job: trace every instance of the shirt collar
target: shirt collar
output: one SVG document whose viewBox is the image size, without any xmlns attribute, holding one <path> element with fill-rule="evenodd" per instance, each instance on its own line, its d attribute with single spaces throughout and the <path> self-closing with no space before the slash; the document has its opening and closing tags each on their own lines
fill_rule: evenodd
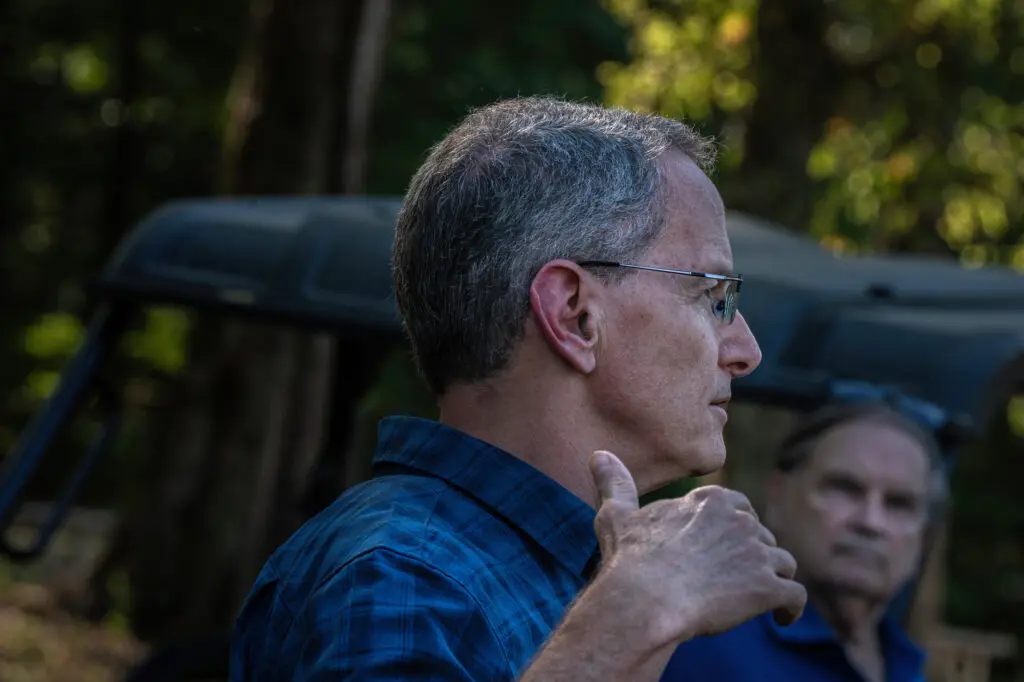
<svg viewBox="0 0 1024 682">
<path fill-rule="evenodd" d="M 381 419 L 378 429 L 378 446 L 374 461 L 375 465 L 386 463 L 404 466 L 443 479 L 491 509 L 535 541 L 574 574 L 586 579 L 587 566 L 598 549 L 594 526 L 596 511 L 555 481 L 520 459 L 496 447 L 436 421 L 402 416 Z"/>
<path fill-rule="evenodd" d="M 784 641 L 797 644 L 808 644 L 830 642 L 838 642 L 835 632 L 809 600 L 805 606 L 802 616 L 795 622 L 787 626 L 779 625 L 771 614 L 767 614 L 766 619 L 769 628 L 775 636 Z"/>
<path fill-rule="evenodd" d="M 814 644 L 831 643 L 840 645 L 837 635 L 818 610 L 808 601 L 800 619 L 788 626 L 779 625 L 770 613 L 764 616 L 767 626 L 778 639 L 791 644 Z M 880 625 L 882 645 L 887 661 L 887 668 L 895 664 L 901 669 L 918 670 L 924 665 L 925 652 L 913 642 L 902 627 L 893 617 L 886 615 Z M 905 679 L 898 676 L 892 679 Z"/>
</svg>

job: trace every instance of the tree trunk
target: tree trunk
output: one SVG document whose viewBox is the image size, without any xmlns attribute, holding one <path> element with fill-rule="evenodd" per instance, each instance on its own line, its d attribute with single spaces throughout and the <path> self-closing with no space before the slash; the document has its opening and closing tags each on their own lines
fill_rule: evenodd
<svg viewBox="0 0 1024 682">
<path fill-rule="evenodd" d="M 203 317 L 198 321 L 192 336 L 189 370 L 162 411 L 152 444 L 152 473 L 145 482 L 140 512 L 126 522 L 125 533 L 133 553 L 130 569 L 133 628 L 146 640 L 159 641 L 229 628 L 247 591 L 268 554 L 305 519 L 299 504 L 325 439 L 336 350 L 333 338 Z M 224 140 L 224 191 L 244 195 L 354 193 L 362 190 L 369 120 L 380 69 L 390 4 L 385 0 L 252 0 L 250 33 L 228 97 L 229 121 Z M 361 362 L 350 355 L 366 349 L 354 342 L 345 342 L 345 362 Z M 335 404 L 352 405 L 352 395 L 333 395 Z"/>
<path fill-rule="evenodd" d="M 824 42 L 831 9 L 824 3 L 791 4 L 785 0 L 761 0 L 757 17 L 758 51 L 755 58 L 758 95 L 747 124 L 743 164 L 724 189 L 726 205 L 802 230 L 808 228 L 814 199 L 812 183 L 805 170 L 808 155 L 823 134 L 828 118 L 835 113 L 838 95 L 843 85 L 843 69 Z"/>
</svg>

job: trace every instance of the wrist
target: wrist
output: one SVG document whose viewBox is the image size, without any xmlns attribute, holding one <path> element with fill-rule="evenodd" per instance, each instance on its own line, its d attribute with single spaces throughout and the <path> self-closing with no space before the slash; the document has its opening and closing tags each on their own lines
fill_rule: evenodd
<svg viewBox="0 0 1024 682">
<path fill-rule="evenodd" d="M 604 566 L 584 596 L 589 596 L 599 605 L 600 615 L 591 615 L 611 624 L 623 635 L 628 635 L 630 647 L 642 658 L 664 648 L 693 638 L 698 630 L 696 615 L 697 610 L 690 599 L 679 599 L 663 593 L 653 593 L 646 588 L 647 582 L 637 579 L 636 571 L 613 563 Z"/>
</svg>

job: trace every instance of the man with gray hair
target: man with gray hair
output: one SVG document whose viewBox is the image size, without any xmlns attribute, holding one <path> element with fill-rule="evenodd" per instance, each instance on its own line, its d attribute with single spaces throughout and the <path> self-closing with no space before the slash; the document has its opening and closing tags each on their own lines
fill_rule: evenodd
<svg viewBox="0 0 1024 682">
<path fill-rule="evenodd" d="M 348 491 L 283 544 L 267 562 L 238 618 L 232 646 L 232 681 L 241 682 L 416 679 L 454 681 L 657 680 L 678 643 L 725 630 L 767 611 L 786 623 L 799 617 L 805 598 L 791 555 L 780 549 L 741 494 L 714 486 L 639 508 L 638 495 L 674 480 L 718 470 L 726 458 L 722 432 L 732 379 L 750 373 L 760 361 L 760 350 L 737 308 L 740 279 L 734 275 L 722 201 L 706 174 L 714 159 L 712 145 L 688 126 L 665 118 L 544 98 L 507 100 L 475 111 L 434 148 L 412 181 L 397 223 L 392 266 L 397 300 L 419 369 L 440 403 L 439 422 L 396 416 L 381 421 L 372 479 Z"/>
<path fill-rule="evenodd" d="M 774 470 L 768 480 L 763 513 L 766 525 L 776 533 L 780 545 L 791 551 L 800 566 L 797 577 L 808 589 L 809 602 L 801 620 L 784 630 L 765 617 L 756 618 L 728 632 L 683 644 L 669 663 L 662 682 L 734 682 L 848 680 L 871 682 L 923 682 L 925 655 L 888 610 L 891 600 L 910 582 L 920 564 L 929 521 L 939 513 L 947 498 L 945 470 L 937 440 L 908 415 L 881 402 L 829 406 L 813 413 L 784 440 L 777 453 Z"/>
</svg>

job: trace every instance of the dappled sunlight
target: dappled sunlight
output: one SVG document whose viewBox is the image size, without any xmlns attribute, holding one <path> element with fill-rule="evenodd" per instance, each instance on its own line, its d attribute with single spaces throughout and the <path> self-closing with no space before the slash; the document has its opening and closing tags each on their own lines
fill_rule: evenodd
<svg viewBox="0 0 1024 682">
<path fill-rule="evenodd" d="M 633 60 L 627 64 L 605 63 L 599 68 L 598 77 L 606 89 L 606 99 L 614 104 L 699 120 L 709 117 L 715 108 L 728 112 L 739 111 L 751 103 L 756 93 L 749 72 L 756 8 L 755 0 L 704 1 L 682 4 L 672 12 L 652 8 L 653 2 L 611 2 L 610 7 L 622 21 L 633 29 Z"/>
<path fill-rule="evenodd" d="M 999 39 L 1008 19 L 1024 27 L 1024 5 L 993 0 L 923 0 L 911 4 L 895 3 L 874 4 L 866 13 L 860 3 L 840 0 L 827 5 L 823 38 L 833 60 L 837 92 L 805 161 L 807 187 L 815 195 L 803 227 L 823 241 L 834 235 L 867 250 L 885 250 L 897 244 L 928 242 L 933 250 L 941 243 L 970 265 L 996 261 L 1018 266 L 1024 208 L 1024 105 L 1015 104 L 1005 74 L 1024 68 L 1023 46 Z M 610 102 L 703 121 L 717 121 L 723 145 L 724 186 L 728 189 L 730 169 L 743 168 L 746 124 L 758 116 L 758 99 L 799 96 L 799 79 L 794 93 L 762 92 L 757 55 L 776 47 L 760 44 L 755 29 L 762 2 L 735 0 L 671 4 L 635 0 L 607 4 L 635 32 L 630 63 L 603 65 L 600 75 Z M 941 241 L 924 237 L 927 230 Z"/>
</svg>

